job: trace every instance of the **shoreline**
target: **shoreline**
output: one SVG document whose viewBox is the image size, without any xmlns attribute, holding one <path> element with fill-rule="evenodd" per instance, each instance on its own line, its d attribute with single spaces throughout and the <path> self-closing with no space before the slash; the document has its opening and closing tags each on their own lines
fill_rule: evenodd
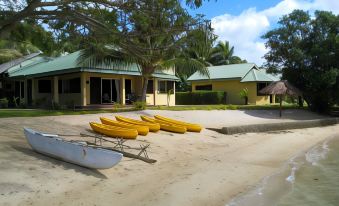
<svg viewBox="0 0 339 206">
<path fill-rule="evenodd" d="M 323 140 L 304 150 L 297 153 L 285 162 L 279 170 L 269 175 L 264 177 L 253 187 L 243 194 L 237 196 L 224 205 L 227 206 L 248 206 L 255 205 L 268 206 L 276 204 L 279 200 L 287 194 L 292 191 L 295 180 L 296 173 L 306 164 L 316 165 L 318 162 L 328 157 L 320 157 L 316 155 L 319 155 L 324 155 L 318 152 L 324 152 L 328 153 L 328 146 L 332 141 L 339 140 L 339 134 L 329 136 Z M 311 152 L 311 157 L 309 160 L 308 158 Z M 322 151 L 317 151 L 320 147 Z M 313 159 L 312 158 L 312 155 L 315 155 Z"/>
<path fill-rule="evenodd" d="M 23 137 L 22 130 L 22 125 L 50 133 L 57 133 L 72 134 L 81 132 L 88 128 L 88 121 L 98 121 L 100 116 L 113 118 L 113 114 L 98 114 L 96 115 L 83 115 L 48 117 L 24 118 L 0 119 L 0 162 L 1 168 L 0 191 L 3 195 L 0 204 L 9 205 L 82 205 L 111 205 L 114 201 L 118 206 L 133 205 L 192 205 L 196 206 L 213 205 L 224 206 L 235 197 L 248 191 L 255 186 L 265 177 L 279 170 L 284 163 L 299 151 L 309 148 L 326 139 L 329 135 L 338 133 L 339 125 L 324 127 L 265 133 L 251 133 L 235 135 L 225 135 L 205 129 L 200 133 L 175 134 L 162 131 L 137 138 L 145 143 L 151 145 L 149 152 L 150 157 L 159 160 L 154 164 L 150 165 L 143 162 L 124 158 L 122 162 L 111 169 L 95 171 L 83 168 L 46 157 L 33 152 Z M 123 113 L 124 116 L 136 118 L 141 114 L 146 115 L 158 114 L 188 121 L 201 123 L 206 127 L 215 122 L 225 120 L 234 125 L 238 119 L 238 124 L 262 121 L 267 122 L 271 120 L 266 117 L 261 119 L 255 116 L 247 116 L 243 119 L 241 115 L 248 115 L 241 112 L 230 112 L 212 113 L 218 116 L 212 116 L 210 112 L 183 112 L 147 111 Z"/>
</svg>

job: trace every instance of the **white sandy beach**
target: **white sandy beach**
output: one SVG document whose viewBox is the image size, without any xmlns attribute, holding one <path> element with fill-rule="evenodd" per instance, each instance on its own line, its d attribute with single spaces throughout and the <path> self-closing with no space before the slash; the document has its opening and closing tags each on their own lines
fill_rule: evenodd
<svg viewBox="0 0 339 206">
<path fill-rule="evenodd" d="M 33 152 L 23 136 L 22 127 L 27 126 L 40 130 L 53 133 L 75 134 L 89 129 L 88 121 L 99 121 L 98 117 L 103 116 L 113 118 L 113 114 L 103 114 L 25 118 L 5 118 L 0 120 L 0 205 L 139 205 L 217 205 L 226 205 L 228 201 L 255 186 L 263 178 L 280 169 L 286 161 L 295 155 L 332 136 L 338 134 L 339 125 L 326 127 L 266 133 L 252 133 L 229 136 L 205 129 L 200 133 L 175 134 L 161 131 L 138 139 L 151 144 L 149 151 L 151 158 L 158 159 L 157 163 L 151 165 L 140 161 L 124 158 L 122 162 L 111 169 L 95 171 L 49 158 Z M 325 117 L 304 111 L 296 110 L 288 110 L 284 112 L 283 120 L 277 117 L 277 111 L 182 111 L 178 112 L 168 111 L 147 111 L 131 112 L 118 114 L 135 118 L 142 114 L 150 115 L 159 114 L 202 124 L 205 127 L 215 127 L 287 121 L 298 121 Z"/>
</svg>

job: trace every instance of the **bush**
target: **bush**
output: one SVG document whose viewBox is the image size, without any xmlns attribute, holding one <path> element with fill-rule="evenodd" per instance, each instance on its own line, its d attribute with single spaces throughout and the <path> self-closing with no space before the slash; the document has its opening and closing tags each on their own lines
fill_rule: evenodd
<svg viewBox="0 0 339 206">
<path fill-rule="evenodd" d="M 133 104 L 135 109 L 139 110 L 143 110 L 146 109 L 146 102 L 140 101 L 135 102 Z"/>
<path fill-rule="evenodd" d="M 176 105 L 204 105 L 221 104 L 225 104 L 226 102 L 227 93 L 222 91 L 197 91 L 195 92 L 176 92 Z"/>
<path fill-rule="evenodd" d="M 1 99 L 0 100 L 0 108 L 8 108 L 8 104 L 9 102 L 7 98 L 3 98 Z"/>
</svg>

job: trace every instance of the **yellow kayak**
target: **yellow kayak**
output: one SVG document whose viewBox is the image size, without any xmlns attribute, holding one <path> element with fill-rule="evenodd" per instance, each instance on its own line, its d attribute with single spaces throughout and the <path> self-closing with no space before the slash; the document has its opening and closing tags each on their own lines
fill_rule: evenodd
<svg viewBox="0 0 339 206">
<path fill-rule="evenodd" d="M 180 133 L 185 133 L 187 131 L 186 127 L 181 125 L 171 124 L 170 123 L 155 119 L 153 119 L 149 117 L 145 116 L 141 116 L 141 119 L 144 121 L 152 123 L 159 123 L 160 125 L 160 129 L 163 130 L 171 132 Z"/>
<path fill-rule="evenodd" d="M 89 124 L 94 131 L 111 137 L 119 138 L 134 139 L 137 137 L 138 133 L 136 129 L 130 129 L 112 126 L 110 125 L 99 124 L 101 123 L 90 122 Z"/>
<path fill-rule="evenodd" d="M 151 132 L 156 132 L 160 130 L 160 125 L 157 123 L 152 123 L 136 120 L 120 116 L 115 116 L 115 118 L 119 121 L 124 122 L 130 124 L 145 126 L 147 126 Z"/>
<path fill-rule="evenodd" d="M 195 132 L 199 132 L 203 129 L 202 128 L 200 125 L 196 124 L 189 123 L 181 121 L 179 121 L 172 119 L 157 115 L 154 115 L 155 119 L 161 120 L 169 123 L 185 126 L 187 129 L 187 131 Z"/>
<path fill-rule="evenodd" d="M 149 130 L 150 129 L 146 126 L 143 126 L 139 125 L 131 124 L 119 121 L 117 121 L 110 119 L 102 117 L 100 117 L 101 122 L 106 125 L 110 125 L 118 127 L 133 129 L 136 129 L 139 135 L 143 135 L 144 136 L 148 134 Z"/>
</svg>

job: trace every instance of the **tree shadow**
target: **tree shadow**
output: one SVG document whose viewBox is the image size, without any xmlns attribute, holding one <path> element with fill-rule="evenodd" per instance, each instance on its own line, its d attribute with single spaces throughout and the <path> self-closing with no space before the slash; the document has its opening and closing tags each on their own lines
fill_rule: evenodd
<svg viewBox="0 0 339 206">
<path fill-rule="evenodd" d="M 312 120 L 319 119 L 328 118 L 329 116 L 322 115 L 308 111 L 309 110 L 288 109 L 282 110 L 282 117 L 279 116 L 279 111 L 278 109 L 276 110 L 243 110 L 245 114 L 255 117 L 259 118 L 268 119 L 273 119 L 292 120 Z"/>
<path fill-rule="evenodd" d="M 106 179 L 108 178 L 97 170 L 83 167 L 82 167 L 72 163 L 65 162 L 61 160 L 46 156 L 37 152 L 32 149 L 20 146 L 10 144 L 10 147 L 17 151 L 29 156 L 33 157 L 37 159 L 49 162 L 53 165 L 60 166 L 67 170 L 73 170 L 76 172 L 83 174 L 87 176 L 92 176 L 101 179 Z M 50 170 L 54 168 L 51 165 Z"/>
</svg>

